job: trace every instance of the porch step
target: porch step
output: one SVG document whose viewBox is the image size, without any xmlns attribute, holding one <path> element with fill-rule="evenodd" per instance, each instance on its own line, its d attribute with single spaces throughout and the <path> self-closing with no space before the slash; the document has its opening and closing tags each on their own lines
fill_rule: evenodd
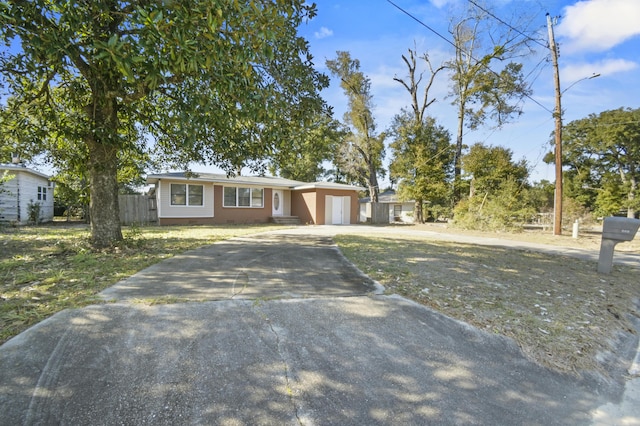
<svg viewBox="0 0 640 426">
<path fill-rule="evenodd" d="M 270 218 L 271 222 L 278 224 L 285 225 L 299 225 L 300 221 L 298 217 L 296 216 L 273 216 L 271 217 Z"/>
</svg>

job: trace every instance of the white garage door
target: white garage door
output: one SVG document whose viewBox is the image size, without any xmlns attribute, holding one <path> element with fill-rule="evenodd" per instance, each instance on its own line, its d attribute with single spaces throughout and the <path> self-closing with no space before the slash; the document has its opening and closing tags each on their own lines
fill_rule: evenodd
<svg viewBox="0 0 640 426">
<path fill-rule="evenodd" d="M 347 196 L 326 196 L 325 202 L 326 204 L 326 218 L 325 223 L 334 225 L 345 224 L 350 224 L 350 205 L 351 197 Z"/>
</svg>

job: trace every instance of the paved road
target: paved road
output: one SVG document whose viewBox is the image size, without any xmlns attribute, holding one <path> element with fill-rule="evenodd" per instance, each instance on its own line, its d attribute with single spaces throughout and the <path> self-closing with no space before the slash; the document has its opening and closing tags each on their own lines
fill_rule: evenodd
<svg viewBox="0 0 640 426">
<path fill-rule="evenodd" d="M 526 360 L 512 341 L 474 329 L 405 299 L 377 294 L 377 286 L 345 260 L 329 240 L 332 227 L 295 230 L 236 239 L 187 253 L 152 267 L 102 293 L 103 297 L 116 302 L 64 311 L 0 346 L 0 425 L 33 424 L 172 424 L 267 425 L 528 424 L 610 424 L 624 420 L 628 424 L 640 423 L 638 412 L 605 410 L 605 403 L 619 409 L 621 400 L 608 401 L 611 396 L 629 399 L 629 394 L 605 395 L 595 383 L 584 383 L 546 370 Z M 169 303 L 152 305 L 139 302 L 164 301 Z"/>
</svg>

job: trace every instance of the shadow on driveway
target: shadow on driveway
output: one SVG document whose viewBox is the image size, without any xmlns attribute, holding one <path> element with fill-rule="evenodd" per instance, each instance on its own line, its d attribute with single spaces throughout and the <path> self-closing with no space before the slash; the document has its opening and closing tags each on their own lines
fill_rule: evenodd
<svg viewBox="0 0 640 426">
<path fill-rule="evenodd" d="M 179 255 L 152 266 L 129 278 L 122 281 L 100 293 L 101 297 L 107 300 L 116 300 L 173 298 L 193 300 L 250 299 L 351 296 L 369 294 L 376 288 L 372 280 L 345 259 L 329 237 L 325 236 L 283 235 L 260 234 L 256 236 L 231 239 Z"/>
</svg>

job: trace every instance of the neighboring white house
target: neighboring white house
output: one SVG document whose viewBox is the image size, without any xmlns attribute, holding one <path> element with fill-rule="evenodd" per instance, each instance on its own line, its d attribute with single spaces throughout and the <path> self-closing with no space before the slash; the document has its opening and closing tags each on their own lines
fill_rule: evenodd
<svg viewBox="0 0 640 426">
<path fill-rule="evenodd" d="M 409 223 L 413 223 L 414 205 L 414 201 L 400 201 L 394 190 L 386 190 L 378 195 L 378 203 L 385 207 L 385 214 L 388 210 L 388 219 L 389 223 L 400 222 Z M 372 207 L 369 197 L 360 199 L 360 213 L 359 222 L 370 222 L 372 215 Z"/>
<path fill-rule="evenodd" d="M 54 214 L 54 184 L 47 175 L 28 168 L 23 164 L 16 161 L 12 164 L 0 164 L 0 176 L 7 176 L 11 178 L 0 185 L 0 222 L 9 222 L 19 224 L 25 224 L 29 222 L 29 205 L 39 205 L 39 222 L 45 222 L 52 221 Z"/>
</svg>

